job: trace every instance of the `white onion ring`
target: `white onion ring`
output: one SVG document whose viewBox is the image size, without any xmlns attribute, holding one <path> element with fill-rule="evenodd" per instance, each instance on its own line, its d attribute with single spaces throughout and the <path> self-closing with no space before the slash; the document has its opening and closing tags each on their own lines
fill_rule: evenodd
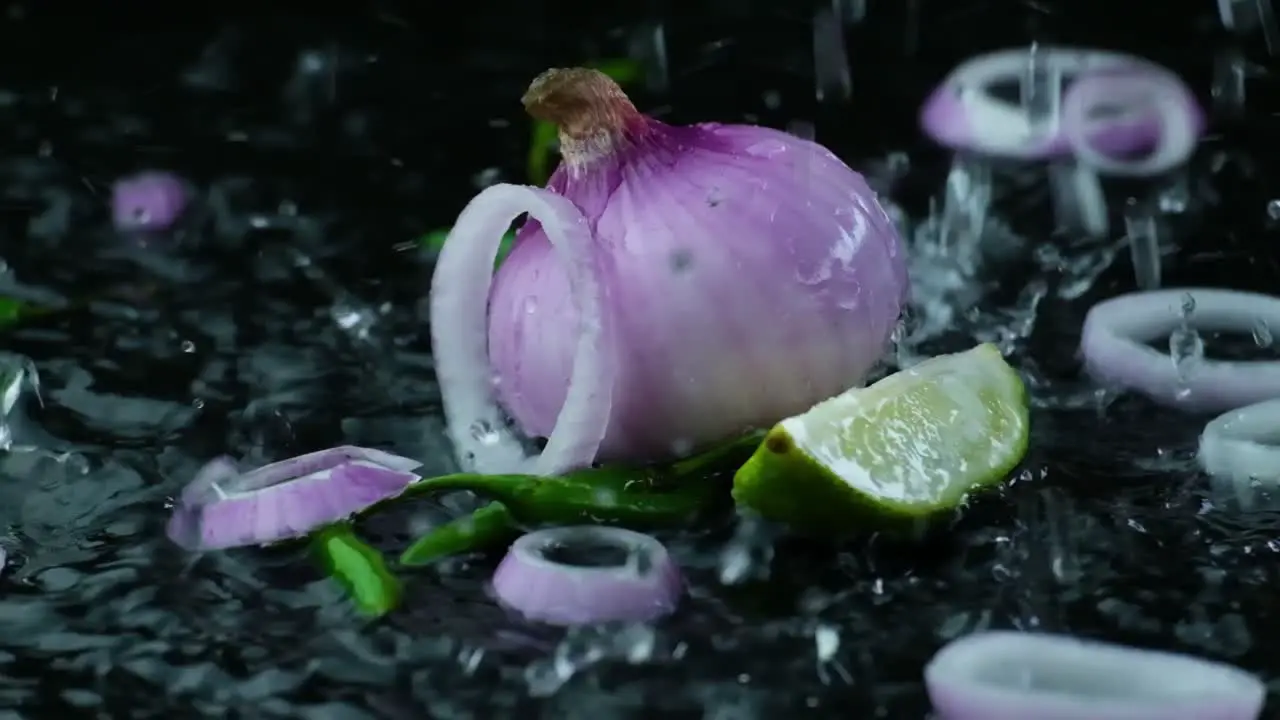
<svg viewBox="0 0 1280 720">
<path fill-rule="evenodd" d="M 1195 310 L 1186 321 L 1193 328 L 1204 330 L 1251 332 L 1257 319 L 1272 327 L 1280 327 L 1280 297 L 1218 289 L 1194 288 L 1131 293 L 1096 304 L 1086 317 L 1080 346 L 1088 372 L 1102 382 L 1121 388 L 1135 390 L 1165 405 L 1194 411 L 1221 412 L 1280 396 L 1280 361 L 1237 362 L 1200 359 L 1181 376 L 1171 357 L 1141 343 L 1174 331 L 1184 320 L 1181 309 L 1184 296 L 1189 295 L 1195 300 Z"/>
<path fill-rule="evenodd" d="M 465 470 L 488 474 L 526 473 L 550 476 L 588 465 L 595 459 L 610 417 L 615 360 L 604 286 L 599 282 L 594 239 L 588 224 L 575 204 L 548 190 L 500 183 L 481 191 L 463 210 L 438 256 L 431 291 L 431 329 L 436 369 L 448 430 Z M 539 222 L 565 267 L 570 291 L 580 315 L 579 335 L 566 398 L 543 452 L 529 459 L 494 398 L 493 373 L 488 353 L 488 304 L 494 263 L 501 239 L 511 222 L 524 212 Z"/>
<path fill-rule="evenodd" d="M 1217 479 L 1229 481 L 1239 487 L 1247 487 L 1256 479 L 1280 484 L 1280 447 L 1274 443 L 1280 442 L 1280 398 L 1254 404 L 1225 413 L 1206 424 L 1200 439 L 1197 459 L 1205 472 Z"/>
<path fill-rule="evenodd" d="M 662 544 L 650 536 L 620 528 L 597 526 L 577 526 L 553 528 L 529 533 L 516 540 L 493 575 L 492 588 L 501 603 L 530 620 L 564 626 L 614 621 L 642 621 L 654 619 L 672 612 L 678 603 L 683 584 L 679 570 Z M 562 564 L 546 556 L 550 549 L 588 543 L 602 545 L 621 550 L 626 560 L 615 566 L 583 566 Z"/>
<path fill-rule="evenodd" d="M 1146 177 L 1166 172 L 1186 162 L 1196 148 L 1199 132 L 1199 110 L 1192 92 L 1177 75 L 1157 65 L 1149 63 L 1139 71 L 1113 74 L 1093 74 L 1080 77 L 1065 93 L 1061 107 L 1062 131 L 1073 150 L 1077 161 L 1103 174 L 1134 177 Z M 1137 110 L 1150 109 L 1160 119 L 1161 131 L 1156 149 L 1148 156 L 1134 161 L 1111 157 L 1095 148 L 1094 131 L 1097 121 L 1090 121 L 1090 111 L 1100 106 L 1120 106 Z"/>
<path fill-rule="evenodd" d="M 1255 720 L 1262 712 L 1266 691 L 1264 684 L 1251 674 L 1233 666 L 1181 654 L 1140 649 L 1059 635 L 995 631 L 967 635 L 947 645 L 934 656 L 923 673 L 933 707 L 948 720 L 1200 720 Z"/>
<path fill-rule="evenodd" d="M 395 496 L 419 479 L 412 471 L 422 466 L 420 462 L 374 449 L 342 446 L 295 457 L 241 473 L 230 458 L 218 458 L 206 464 L 178 496 L 166 533 L 174 543 L 193 552 L 265 544 L 304 536 L 322 526 L 343 520 L 376 503 Z"/>
</svg>

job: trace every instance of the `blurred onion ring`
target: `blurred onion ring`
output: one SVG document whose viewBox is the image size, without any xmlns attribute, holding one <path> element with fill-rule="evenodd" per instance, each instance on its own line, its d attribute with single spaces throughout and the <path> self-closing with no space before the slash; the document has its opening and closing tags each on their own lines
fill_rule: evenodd
<svg viewBox="0 0 1280 720">
<path fill-rule="evenodd" d="M 1280 398 L 1251 405 L 1225 413 L 1206 424 L 1200 439 L 1198 460 L 1204 471 L 1215 478 L 1246 486 L 1255 480 L 1280 481 L 1280 446 L 1272 443 L 1280 442 Z"/>
<path fill-rule="evenodd" d="M 1060 109 L 1058 121 L 1045 132 L 1038 132 L 1023 108 L 996 97 L 991 90 L 999 83 L 1019 83 L 1033 61 L 1049 71 L 1059 73 L 1070 87 L 1095 74 L 1123 73 L 1134 76 L 1170 76 L 1169 71 L 1145 59 L 1122 53 L 1088 49 L 1059 48 L 1021 48 L 998 51 L 973 58 L 956 67 L 926 102 L 921 112 L 921 126 L 928 135 L 944 146 L 996 156 L 1026 160 L 1038 160 L 1071 156 L 1076 150 L 1065 132 Z M 1157 143 L 1161 131 L 1159 117 L 1148 114 L 1120 114 L 1110 117 L 1106 123 L 1091 123 L 1082 129 L 1090 134 L 1090 146 L 1114 156 L 1123 156 L 1150 148 Z"/>
<path fill-rule="evenodd" d="M 1195 311 L 1184 321 L 1199 330 L 1251 333 L 1259 320 L 1270 327 L 1280 327 L 1280 297 L 1219 289 L 1185 288 L 1127 294 L 1099 303 L 1087 313 L 1080 345 L 1088 373 L 1106 385 L 1135 390 L 1162 404 L 1195 412 L 1223 412 L 1280 396 L 1280 361 L 1219 361 L 1202 358 L 1180 369 L 1169 355 L 1144 344 L 1171 333 L 1184 322 L 1182 307 L 1186 295 L 1195 300 Z"/>
<path fill-rule="evenodd" d="M 1177 75 L 1157 66 L 1148 66 L 1139 70 L 1085 75 L 1072 84 L 1065 93 L 1061 110 L 1061 130 L 1071 146 L 1077 161 L 1102 174 L 1135 177 L 1144 177 L 1161 174 L 1185 163 L 1194 151 L 1204 122 L 1203 115 L 1191 91 Z M 1100 142 L 1101 134 L 1114 125 L 1116 117 L 1140 118 L 1155 121 L 1160 129 L 1144 157 L 1127 159 L 1113 147 Z"/>
<path fill-rule="evenodd" d="M 1255 720 L 1262 713 L 1267 688 L 1259 678 L 1235 666 L 1183 654 L 1142 649 L 1064 635 L 988 630 L 964 636 L 943 647 L 924 668 L 926 689 L 937 714 L 948 720 L 1226 720 Z"/>
</svg>

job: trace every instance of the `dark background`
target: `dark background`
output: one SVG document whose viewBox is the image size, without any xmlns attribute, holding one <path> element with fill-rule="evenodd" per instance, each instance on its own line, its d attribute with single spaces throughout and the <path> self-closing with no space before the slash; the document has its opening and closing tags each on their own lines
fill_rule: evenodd
<svg viewBox="0 0 1280 720">
<path fill-rule="evenodd" d="M 230 193 L 233 215 L 283 217 L 282 202 L 327 221 L 321 234 L 298 222 L 217 234 L 188 252 L 213 273 L 212 280 L 158 291 L 164 324 L 200 304 L 243 303 L 275 282 L 280 296 L 314 293 L 317 308 L 323 293 L 249 273 L 265 247 L 294 243 L 324 263 L 333 281 L 370 303 L 390 302 L 402 310 L 389 319 L 410 348 L 427 345 L 417 305 L 428 289 L 429 264 L 406 261 L 401 243 L 450 222 L 479 186 L 477 177 L 523 183 L 529 130 L 518 99 L 531 78 L 544 68 L 624 55 L 635 28 L 660 22 L 666 29 L 671 72 L 668 91 L 632 93 L 639 107 L 676 123 L 717 120 L 784 127 L 795 120 L 815 123 L 818 140 L 857 167 L 906 150 L 913 168 L 896 198 L 917 216 L 939 188 L 948 157 L 919 136 L 915 118 L 923 97 L 961 60 L 984 51 L 1036 41 L 1119 49 L 1150 58 L 1180 72 L 1210 108 L 1215 55 L 1235 44 L 1254 62 L 1275 69 L 1256 38 L 1238 43 L 1220 30 L 1212 2 L 870 0 L 867 20 L 845 32 L 854 89 L 849 99 L 820 103 L 815 96 L 810 4 L 798 1 L 600 2 L 477 1 L 447 3 L 10 3 L 0 24 L 0 179 L 8 190 L 0 209 L 0 254 L 30 282 L 88 295 L 129 279 L 132 270 L 84 259 L 105 234 L 102 195 L 112 178 L 144 168 L 169 167 L 205 188 L 242 177 L 252 182 Z M 852 685 L 814 676 L 809 636 L 735 635 L 735 628 L 793 613 L 811 584 L 869 594 L 861 556 L 793 555 L 769 592 L 704 591 L 680 628 L 694 644 L 693 659 L 663 667 L 625 691 L 676 717 L 754 718 L 747 706 L 702 715 L 710 696 L 740 684 L 773 716 L 920 718 L 926 709 L 918 683 L 920 663 L 935 649 L 914 604 L 882 608 L 844 635 L 846 662 L 861 669 Z M 1194 283 L 1275 291 L 1280 268 L 1267 201 L 1279 196 L 1275 144 L 1280 108 L 1276 79 L 1261 73 L 1250 81 L 1244 115 L 1215 118 L 1194 167 L 1220 196 L 1187 227 L 1167 271 L 1171 284 Z M 469 648 L 462 640 L 436 658 L 407 660 L 376 683 L 308 681 L 274 695 L 320 718 L 387 717 L 475 717 L 535 716 L 542 708 L 520 695 L 522 665 L 486 665 L 473 676 L 440 658 Z M 107 670 L 93 676 L 66 651 L 16 652 L 40 697 L 21 706 L 28 717 L 87 717 L 61 693 L 69 687 L 94 686 L 103 696 L 99 717 L 295 717 L 240 689 L 227 696 L 205 688 L 167 701 L 163 681 Z M 237 682 L 268 665 L 291 669 L 324 657 L 298 657 L 303 638 L 328 632 L 322 622 L 277 628 L 279 609 L 256 613 L 231 601 L 207 608 L 182 600 L 182 563 L 161 551 L 147 582 L 209 629 L 194 642 Z M 436 593 L 398 632 L 479 637 L 498 623 L 473 574 Z M 1085 441 L 1063 420 L 1058 437 L 1034 459 L 1093 492 L 1121 475 L 1107 466 L 1125 437 Z M 123 383 L 178 397 L 196 371 L 184 357 L 134 358 L 117 359 Z M 338 422 L 361 402 L 335 393 L 289 425 L 295 451 L 342 442 Z M 1190 571 L 1160 541 L 1137 539 L 1129 560 L 1100 559 L 1154 588 Z M 121 327 L 89 316 L 67 326 L 76 341 L 52 349 L 37 339 L 18 338 L 23 354 L 93 357 Z M 945 614 L 949 605 L 992 603 L 1004 590 L 944 590 L 900 572 L 905 593 Z M 621 685 L 591 681 L 585 706 L 547 705 L 548 717 L 624 717 Z M 208 412 L 183 440 L 186 451 L 203 457 L 236 445 L 234 424 Z M 1081 306 L 1049 311 L 1048 353 L 1069 372 Z M 49 211 L 53 185 L 74 197 L 68 233 L 32 233 L 30 221 Z M 1132 288 L 1132 275 L 1122 258 L 1094 291 L 1101 296 Z M 1111 635 L 1086 599 L 1070 626 Z M 323 73 L 299 76 L 299 54 L 310 49 L 324 59 Z M 385 654 L 402 637 L 383 627 L 363 634 Z M 45 422 L 65 437 L 79 432 L 53 409 Z M 95 600 L 76 601 L 66 613 L 93 618 Z M 1049 243 L 1047 220 L 1026 220 L 1034 238 Z M 1250 667 L 1275 664 L 1263 638 Z M 368 715 L 341 715 L 325 702 L 365 708 Z M 1133 634 L 1134 642 L 1165 643 L 1170 633 Z M 1127 420 L 1149 423 L 1154 411 L 1141 406 Z M 242 394 L 224 402 L 228 413 L 253 398 Z M 152 508 L 152 535 L 159 535 L 159 504 Z M 431 400 L 409 411 L 437 412 Z M 1250 606 L 1265 619 L 1268 600 Z M 347 380 L 364 372 L 354 361 Z"/>
</svg>

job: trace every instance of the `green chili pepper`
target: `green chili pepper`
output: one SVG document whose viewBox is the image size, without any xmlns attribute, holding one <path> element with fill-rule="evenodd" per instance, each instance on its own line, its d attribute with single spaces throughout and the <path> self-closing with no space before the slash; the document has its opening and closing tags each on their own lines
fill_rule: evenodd
<svg viewBox="0 0 1280 720">
<path fill-rule="evenodd" d="M 519 525 L 506 506 L 499 502 L 492 502 L 469 514 L 433 529 L 413 543 L 400 557 L 400 563 L 407 566 L 424 565 L 444 557 L 491 548 L 515 539 L 520 533 Z"/>
<path fill-rule="evenodd" d="M 362 613 L 375 617 L 384 615 L 399 605 L 402 598 L 402 587 L 398 578 L 389 570 L 381 553 L 358 538 L 349 523 L 340 523 L 325 527 L 313 534 L 311 543 L 313 551 L 329 576 L 336 581 L 346 590 Z"/>
<path fill-rule="evenodd" d="M 10 298 L 0 297 L 0 327 L 11 325 L 17 322 L 21 317 L 25 308 L 24 304 L 19 301 Z"/>
<path fill-rule="evenodd" d="M 400 559 L 404 564 L 422 564 L 446 555 L 489 548 L 511 538 L 520 524 L 601 524 L 634 527 L 676 526 L 686 524 L 728 497 L 725 486 L 728 472 L 744 461 L 759 443 L 760 434 L 753 434 L 669 465 L 643 468 L 605 467 L 584 469 L 561 476 L 455 474 L 423 479 L 410 486 L 400 497 L 458 490 L 472 491 L 497 501 L 452 523 L 433 529 L 414 543 Z"/>
<path fill-rule="evenodd" d="M 558 140 L 558 130 L 553 124 L 543 121 L 534 121 L 532 128 L 532 134 L 527 162 L 527 169 L 530 183 L 541 186 L 546 183 L 550 175 L 551 156 Z M 642 76 L 642 67 L 639 62 L 626 58 L 595 61 L 587 65 L 607 75 L 623 86 L 633 83 Z"/>
<path fill-rule="evenodd" d="M 0 296 L 0 329 L 14 325 L 25 319 L 45 315 L 54 311 L 50 308 L 38 307 L 17 299 Z"/>
</svg>

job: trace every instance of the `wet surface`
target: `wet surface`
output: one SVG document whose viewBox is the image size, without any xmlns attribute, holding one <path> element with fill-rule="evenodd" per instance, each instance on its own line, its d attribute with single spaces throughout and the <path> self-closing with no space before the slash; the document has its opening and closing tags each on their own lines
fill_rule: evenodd
<svg viewBox="0 0 1280 720">
<path fill-rule="evenodd" d="M 1231 44 L 1215 30 L 1212 4 L 1186 4 L 1186 23 L 1160 32 L 1099 20 L 1101 8 L 1009 3 L 1007 23 L 984 21 L 996 3 L 837 4 L 813 17 L 740 3 L 704 3 L 679 22 L 515 4 L 501 23 L 461 6 L 449 24 L 386 10 L 338 26 L 271 18 L 255 24 L 190 21 L 164 37 L 112 17 L 66 23 L 16 4 L 0 30 L 0 121 L 9 131 L 0 165 L 0 291 L 58 309 L 0 333 L 0 349 L 35 362 L 42 393 L 25 392 L 9 425 L 15 443 L 51 451 L 0 455 L 0 672 L 0 706 L 23 716 L 316 718 L 635 717 L 654 711 L 723 719 L 785 715 L 925 718 L 921 667 L 945 640 L 985 626 L 1066 631 L 1224 659 L 1280 682 L 1280 663 L 1265 641 L 1279 632 L 1280 514 L 1266 507 L 1231 510 L 1194 466 L 1195 440 L 1206 418 L 1180 416 L 1136 398 L 1100 397 L 1079 373 L 1074 350 L 1088 304 L 1134 287 L 1128 254 L 1053 238 L 1046 191 L 1036 169 L 1001 174 L 995 257 L 1008 250 L 973 292 L 917 351 L 955 351 L 982 339 L 999 342 L 1029 379 L 1035 398 L 1031 451 L 1005 490 L 974 505 L 953 529 L 918 547 L 866 540 L 835 548 L 787 540 L 745 521 L 664 536 L 691 584 L 678 615 L 655 626 L 550 631 L 518 622 L 494 605 L 483 587 L 498 557 L 460 559 L 412 574 L 405 608 L 378 622 L 364 621 L 298 545 L 188 556 L 163 538 L 170 500 L 203 461 L 222 453 L 259 463 L 343 443 L 386 448 L 424 461 L 426 475 L 451 470 L 422 311 L 432 260 L 412 239 L 447 224 L 480 185 L 524 179 L 529 130 L 517 100 L 527 81 L 544 67 L 633 53 L 644 61 L 639 105 L 672 121 L 726 120 L 808 129 L 840 155 L 880 179 L 907 215 L 919 222 L 942 187 L 948 161 L 914 132 L 917 104 L 954 63 L 972 53 L 1031 38 L 1128 47 L 1181 71 L 1202 97 L 1213 96 L 1213 48 Z M 1193 162 L 1194 207 L 1173 219 L 1163 282 L 1271 291 L 1280 284 L 1274 204 L 1277 168 L 1261 143 L 1277 136 L 1275 80 L 1255 75 L 1238 113 L 1229 106 Z M 153 167 L 176 171 L 191 182 L 196 205 L 178 229 L 143 239 L 118 235 L 108 225 L 107 191 L 113 178 Z M 457 513 L 462 501 L 448 500 L 393 512 L 365 529 L 391 549 L 423 525 Z M 1272 351 L 1206 337 L 1209 355 L 1262 357 Z M 1240 51 L 1265 62 L 1265 52 L 1252 40 Z"/>
</svg>

